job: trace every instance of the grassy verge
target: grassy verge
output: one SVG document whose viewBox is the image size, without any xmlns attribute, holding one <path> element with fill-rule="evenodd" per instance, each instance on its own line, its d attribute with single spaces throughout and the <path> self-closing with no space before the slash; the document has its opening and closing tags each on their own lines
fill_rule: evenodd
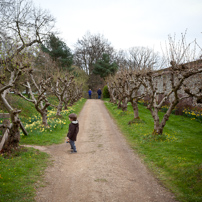
<svg viewBox="0 0 202 202">
<path fill-rule="evenodd" d="M 48 163 L 48 154 L 39 151 L 31 148 L 28 149 L 22 148 L 15 151 L 7 156 L 0 155 L 0 202 L 9 201 L 13 202 L 30 201 L 34 201 L 36 182 L 41 178 Z"/>
<path fill-rule="evenodd" d="M 49 155 L 43 152 L 30 148 L 21 148 L 10 153 L 5 155 L 0 154 L 0 202 L 8 201 L 17 202 L 34 201 L 35 191 L 36 186 L 43 186 L 42 179 L 43 174 L 45 169 L 49 163 Z M 67 132 L 69 123 L 68 114 L 73 113 L 79 114 L 86 100 L 82 99 L 76 103 L 71 107 L 67 110 L 63 112 L 61 117 L 56 117 L 55 115 L 56 111 L 50 107 L 48 111 L 49 122 L 49 128 L 45 128 L 41 126 L 41 120 L 39 115 L 31 103 L 25 101 L 20 98 L 13 95 L 12 100 L 12 106 L 23 110 L 20 114 L 20 118 L 28 133 L 28 136 L 21 135 L 20 144 L 45 145 L 58 144 L 63 142 Z M 51 103 L 57 104 L 57 100 L 53 97 L 50 97 Z"/>
<path fill-rule="evenodd" d="M 139 104 L 139 113 L 142 120 L 131 125 L 127 123 L 133 119 L 133 113 L 131 104 L 128 107 L 128 112 L 123 112 L 117 108 L 117 106 L 107 101 L 104 102 L 106 106 L 112 116 L 116 121 L 119 127 L 125 136 L 132 148 L 137 151 L 144 160 L 148 166 L 163 183 L 167 187 L 175 194 L 177 199 L 181 201 L 197 202 L 202 201 L 202 152 L 201 148 L 202 136 L 202 124 L 194 120 L 181 116 L 172 115 L 166 125 L 162 136 L 155 136 L 151 135 L 153 128 L 153 120 L 149 111 L 143 106 Z M 160 117 L 162 118 L 164 112 L 159 112 Z"/>
</svg>

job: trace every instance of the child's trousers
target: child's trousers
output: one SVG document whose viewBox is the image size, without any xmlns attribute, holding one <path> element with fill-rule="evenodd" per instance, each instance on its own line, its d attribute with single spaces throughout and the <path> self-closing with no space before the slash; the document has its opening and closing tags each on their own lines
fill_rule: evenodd
<svg viewBox="0 0 202 202">
<path fill-rule="evenodd" d="M 75 144 L 75 141 L 72 141 L 70 138 L 70 143 L 71 147 L 75 153 L 76 152 L 77 152 Z"/>
</svg>

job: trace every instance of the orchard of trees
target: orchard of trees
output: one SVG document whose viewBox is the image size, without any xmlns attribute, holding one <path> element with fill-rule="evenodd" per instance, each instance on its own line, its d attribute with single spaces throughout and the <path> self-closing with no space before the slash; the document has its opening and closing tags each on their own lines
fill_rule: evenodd
<svg viewBox="0 0 202 202">
<path fill-rule="evenodd" d="M 169 37 L 167 46 L 163 56 L 146 47 L 132 47 L 127 50 L 122 50 L 116 51 L 107 39 L 100 34 L 94 35 L 88 32 L 80 39 L 75 43 L 75 49 L 72 51 L 63 40 L 58 37 L 55 26 L 55 19 L 48 11 L 35 7 L 31 0 L 5 0 L 0 5 L 0 100 L 2 107 L 10 114 L 11 122 L 11 126 L 0 124 L 0 128 L 9 128 L 9 133 L 8 138 L 4 146 L 4 150 L 18 146 L 20 135 L 19 129 L 21 124 L 19 116 L 20 110 L 13 108 L 7 98 L 8 93 L 13 92 L 27 101 L 32 103 L 42 118 L 42 124 L 47 127 L 47 109 L 51 104 L 48 99 L 48 94 L 54 95 L 58 98 L 57 115 L 60 115 L 61 111 L 81 98 L 83 91 L 92 88 L 102 87 L 107 83 L 111 101 L 124 111 L 126 111 L 128 102 L 131 102 L 134 112 L 134 119 L 140 119 L 141 115 L 138 111 L 138 100 L 145 99 L 147 107 L 150 111 L 154 120 L 154 129 L 153 134 L 162 134 L 165 125 L 172 111 L 181 100 L 192 97 L 199 105 L 202 101 L 202 65 L 201 58 L 195 55 L 195 48 L 197 47 L 201 50 L 196 41 L 187 44 L 185 38 L 186 34 L 182 35 L 181 41 L 177 42 L 171 37 Z M 162 120 L 159 119 L 158 112 L 165 102 L 169 102 L 169 107 Z"/>
<path fill-rule="evenodd" d="M 107 83 L 111 101 L 124 111 L 126 111 L 128 102 L 132 103 L 134 114 L 134 118 L 131 122 L 141 118 L 138 111 L 138 100 L 145 99 L 145 104 L 151 113 L 154 121 L 154 127 L 153 134 L 162 134 L 165 125 L 169 118 L 172 111 L 181 100 L 192 98 L 195 105 L 201 106 L 202 102 L 202 60 L 196 56 L 194 50 L 197 44 L 196 41 L 186 45 L 185 35 L 182 35 L 182 39 L 177 43 L 171 36 L 169 39 L 167 49 L 163 59 L 159 57 L 150 50 L 145 48 L 137 48 L 129 50 L 129 59 L 127 65 L 123 66 L 115 75 L 107 78 L 108 82 Z M 162 120 L 160 120 L 158 112 L 165 103 L 168 103 L 169 107 L 165 113 Z M 167 68 L 162 69 L 165 65 Z"/>
<path fill-rule="evenodd" d="M 35 7 L 31 1 L 25 0 L 10 0 L 6 1 L 3 1 L 0 6 L 0 59 L 0 97 L 1 109 L 3 109 L 9 113 L 11 121 L 11 125 L 0 124 L 0 128 L 8 128 L 9 130 L 8 136 L 3 146 L 3 151 L 7 151 L 14 147 L 18 146 L 20 138 L 20 130 L 21 122 L 19 116 L 21 110 L 12 107 L 10 103 L 9 104 L 8 94 L 13 92 L 27 101 L 32 103 L 36 110 L 42 116 L 42 123 L 45 127 L 48 126 L 47 121 L 47 109 L 51 104 L 48 99 L 48 95 L 51 94 L 56 96 L 58 100 L 57 115 L 60 115 L 63 108 L 67 109 L 68 105 L 72 105 L 82 97 L 82 85 L 80 81 L 75 78 L 71 72 L 71 67 L 73 60 L 73 55 L 70 50 L 63 41 L 56 36 L 54 31 L 55 25 L 55 19 L 50 13 L 45 10 Z"/>
</svg>

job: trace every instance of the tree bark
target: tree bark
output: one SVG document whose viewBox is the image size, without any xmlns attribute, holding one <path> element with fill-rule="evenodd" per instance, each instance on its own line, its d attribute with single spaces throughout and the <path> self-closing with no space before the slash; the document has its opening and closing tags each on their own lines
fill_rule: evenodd
<svg viewBox="0 0 202 202">
<path fill-rule="evenodd" d="M 137 102 L 134 100 L 133 99 L 131 103 L 133 108 L 134 114 L 134 119 L 139 119 L 139 115 L 138 106 Z"/>
<path fill-rule="evenodd" d="M 154 122 L 154 129 L 152 134 L 155 135 L 162 134 L 163 133 L 163 129 L 160 125 L 159 121 L 158 110 L 157 108 L 153 108 L 155 109 L 150 109 Z"/>
<path fill-rule="evenodd" d="M 11 122 L 12 124 L 10 129 L 9 130 L 8 137 L 2 149 L 4 151 L 8 151 L 12 148 L 18 147 L 20 138 L 20 133 L 19 129 L 20 125 L 20 121 L 18 117 L 18 114 L 22 111 L 18 110 L 14 110 L 10 105 L 6 99 L 6 95 L 7 95 L 9 89 L 6 89 L 0 96 L 0 98 L 3 103 L 3 104 L 9 113 L 10 114 Z"/>
<path fill-rule="evenodd" d="M 47 117 L 47 110 L 42 112 L 41 113 L 42 119 L 42 123 L 46 128 L 48 126 Z"/>
<path fill-rule="evenodd" d="M 17 148 L 19 145 L 20 137 L 20 133 L 19 129 L 20 125 L 20 121 L 18 117 L 18 113 L 14 114 L 16 113 L 11 113 L 11 119 L 12 123 L 11 128 L 10 128 L 8 133 L 8 137 L 3 146 L 2 150 L 3 152 L 7 152 L 11 150 L 13 148 Z"/>
<path fill-rule="evenodd" d="M 64 105 L 64 110 L 67 110 L 68 109 L 67 105 L 68 107 L 68 103 L 65 102 Z"/>
<path fill-rule="evenodd" d="M 122 103 L 122 111 L 127 111 L 127 98 L 125 98 Z"/>
<path fill-rule="evenodd" d="M 63 103 L 60 99 L 58 106 L 57 107 L 57 111 L 56 115 L 59 116 L 61 115 L 62 107 L 63 107 Z"/>
<path fill-rule="evenodd" d="M 118 100 L 118 109 L 121 109 L 122 108 L 122 104 L 121 100 Z"/>
</svg>

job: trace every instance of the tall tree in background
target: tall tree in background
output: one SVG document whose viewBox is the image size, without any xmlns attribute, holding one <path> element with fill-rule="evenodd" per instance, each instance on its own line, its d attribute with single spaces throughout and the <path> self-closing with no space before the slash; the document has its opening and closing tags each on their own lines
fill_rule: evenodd
<svg viewBox="0 0 202 202">
<path fill-rule="evenodd" d="M 61 69 L 71 71 L 71 66 L 73 62 L 73 54 L 72 54 L 70 49 L 66 44 L 66 43 L 62 41 L 62 40 L 57 37 L 52 33 L 48 38 L 45 43 L 41 46 L 42 51 L 43 51 L 49 54 L 54 61 L 58 63 L 58 64 Z"/>
<path fill-rule="evenodd" d="M 90 88 L 96 88 L 98 84 L 99 85 L 102 85 L 102 81 L 101 78 L 93 73 L 94 65 L 96 62 L 102 58 L 103 53 L 104 53 L 108 54 L 112 59 L 114 56 L 114 50 L 112 46 L 110 44 L 107 39 L 106 39 L 101 35 L 100 34 L 96 35 L 91 35 L 90 33 L 86 33 L 81 40 L 79 39 L 75 45 L 74 57 L 74 61 L 75 65 L 76 65 L 82 69 L 89 75 L 89 79 L 88 84 Z"/>
<path fill-rule="evenodd" d="M 30 52 L 30 47 L 32 47 L 36 44 L 40 43 L 48 36 L 51 31 L 52 33 L 55 23 L 55 19 L 47 10 L 43 10 L 39 8 L 34 7 L 31 0 L 9 0 L 1 3 L 0 12 L 0 49 L 1 53 L 0 62 L 4 64 L 10 61 L 18 54 L 25 50 L 29 50 Z"/>
<path fill-rule="evenodd" d="M 129 69 L 128 59 L 127 55 L 127 51 L 126 50 L 122 50 L 122 49 L 118 51 L 115 53 L 115 58 L 114 58 L 117 65 L 118 65 L 118 69 L 121 70 L 125 70 Z"/>
<path fill-rule="evenodd" d="M 158 69 L 163 67 L 165 61 L 160 57 L 158 53 L 154 52 L 155 51 L 151 49 L 146 47 L 131 47 L 127 52 L 127 58 L 128 68 L 132 70 L 153 70 Z"/>
<path fill-rule="evenodd" d="M 102 36 L 100 34 L 96 35 L 92 35 L 89 33 L 85 34 L 82 39 L 77 41 L 76 45 L 75 46 L 74 60 L 75 64 L 86 71 L 89 75 L 93 73 L 94 64 L 100 59 L 102 58 L 103 53 L 106 53 L 110 55 L 110 56 L 113 55 L 114 50 L 112 46 L 110 44 L 107 39 L 106 39 Z"/>
<path fill-rule="evenodd" d="M 102 59 L 98 60 L 95 64 L 94 66 L 93 73 L 97 75 L 100 75 L 101 78 L 105 79 L 107 76 L 112 75 L 117 71 L 118 67 L 116 63 L 115 62 L 111 62 L 110 60 L 110 56 L 108 54 L 104 53 L 102 56 Z"/>
</svg>

